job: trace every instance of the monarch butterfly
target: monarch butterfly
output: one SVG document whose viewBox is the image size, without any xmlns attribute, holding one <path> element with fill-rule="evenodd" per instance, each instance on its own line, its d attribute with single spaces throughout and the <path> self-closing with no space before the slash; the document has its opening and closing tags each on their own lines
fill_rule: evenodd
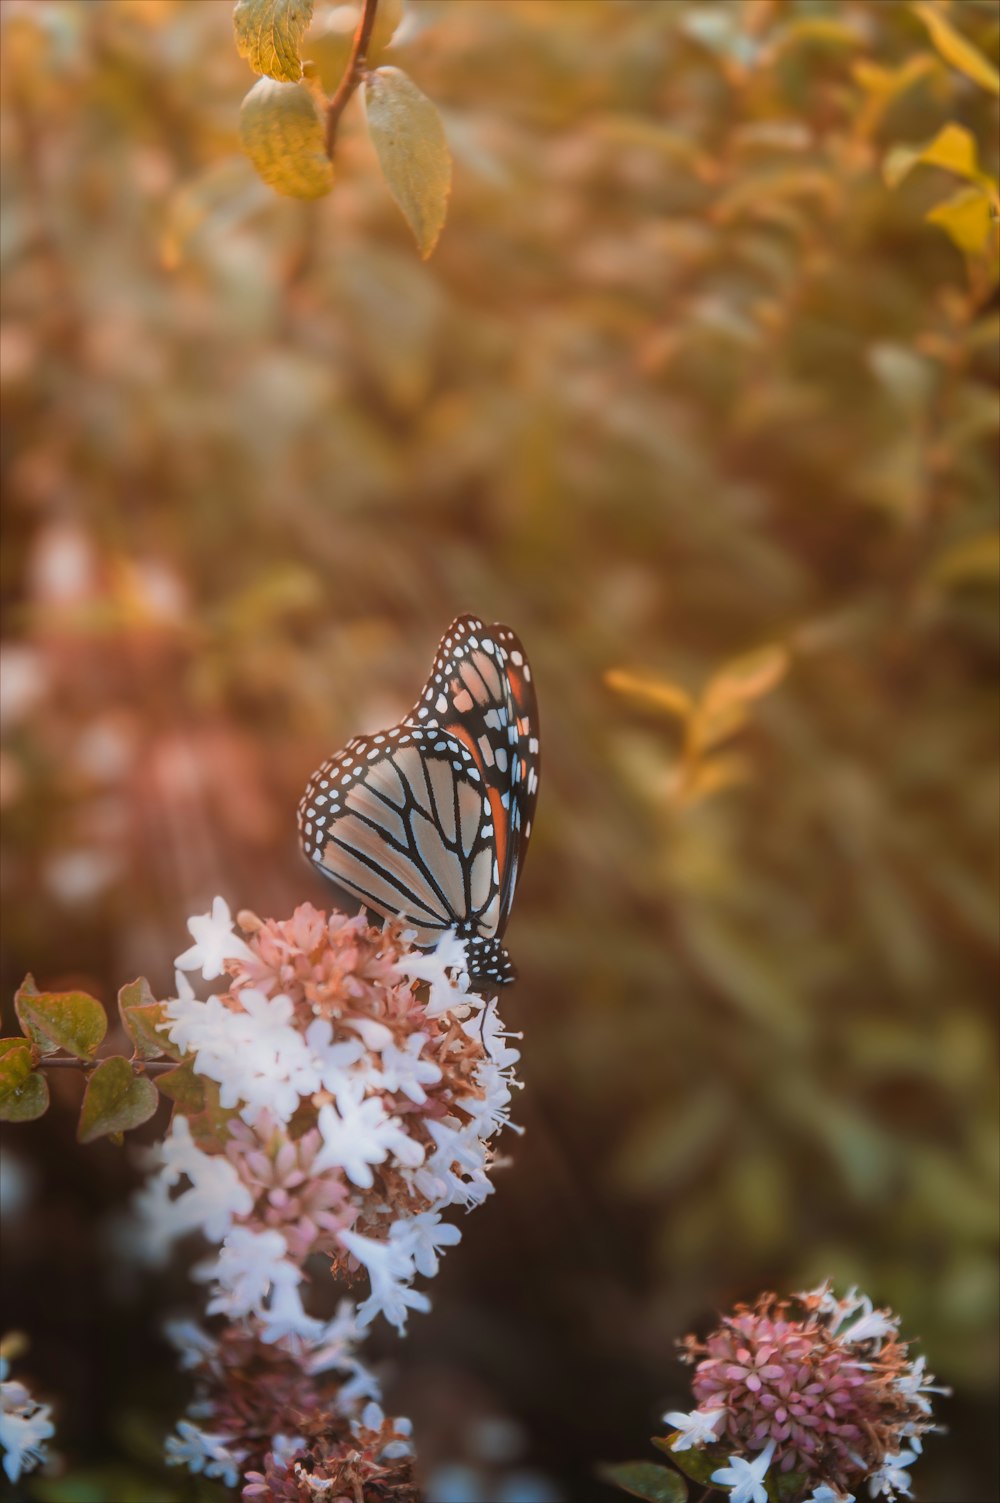
<svg viewBox="0 0 1000 1503">
<path fill-rule="evenodd" d="M 377 734 L 355 738 L 315 772 L 299 805 L 298 819 L 303 852 L 327 877 L 363 905 L 414 930 L 417 945 L 431 946 L 449 929 L 465 940 L 470 979 L 503 984 L 514 980 L 515 970 L 501 942 L 531 831 L 538 789 L 538 712 L 531 672 L 521 643 L 509 628 L 465 614 L 451 624 L 439 645 L 431 673 L 417 703 L 397 725 Z"/>
</svg>

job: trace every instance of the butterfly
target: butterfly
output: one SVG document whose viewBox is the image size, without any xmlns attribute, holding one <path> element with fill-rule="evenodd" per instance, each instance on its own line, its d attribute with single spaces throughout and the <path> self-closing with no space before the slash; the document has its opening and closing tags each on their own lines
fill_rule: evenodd
<svg viewBox="0 0 1000 1503">
<path fill-rule="evenodd" d="M 380 733 L 355 738 L 314 773 L 299 805 L 298 820 L 303 852 L 328 878 L 360 904 L 413 930 L 417 946 L 430 947 L 449 929 L 465 941 L 470 979 L 505 985 L 516 975 L 502 941 L 532 828 L 539 781 L 539 723 L 531 670 L 519 639 L 508 627 L 465 614 L 454 621 L 442 638 L 427 683 L 413 708 L 397 725 Z"/>
</svg>

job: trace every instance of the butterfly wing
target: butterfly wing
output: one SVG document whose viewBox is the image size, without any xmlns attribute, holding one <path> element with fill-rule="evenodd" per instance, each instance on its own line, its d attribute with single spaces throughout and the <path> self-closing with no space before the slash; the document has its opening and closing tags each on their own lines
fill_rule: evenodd
<svg viewBox="0 0 1000 1503">
<path fill-rule="evenodd" d="M 415 726 L 436 722 L 467 749 L 481 775 L 491 811 L 499 877 L 500 896 L 495 929 L 479 931 L 499 936 L 505 929 L 531 829 L 538 788 L 538 713 L 530 667 L 518 637 L 499 622 L 488 628 L 478 616 L 457 617 L 443 637 L 423 693 L 404 723 Z"/>
<path fill-rule="evenodd" d="M 354 739 L 315 773 L 298 808 L 303 851 L 331 880 L 364 905 L 415 930 L 417 944 L 433 945 L 444 931 L 452 928 L 483 935 L 495 935 L 500 911 L 500 875 L 495 856 L 491 803 L 475 761 L 465 745 L 435 725 L 415 726 L 404 723 L 388 732 Z"/>
</svg>

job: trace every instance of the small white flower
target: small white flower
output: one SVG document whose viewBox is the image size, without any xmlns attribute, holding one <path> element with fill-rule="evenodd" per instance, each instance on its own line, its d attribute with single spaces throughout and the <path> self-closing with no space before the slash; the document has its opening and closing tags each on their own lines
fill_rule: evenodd
<svg viewBox="0 0 1000 1503">
<path fill-rule="evenodd" d="M 264 1313 L 264 1301 L 275 1286 L 297 1283 L 302 1277 L 301 1270 L 288 1260 L 286 1239 L 276 1230 L 254 1231 L 247 1227 L 236 1226 L 228 1233 L 216 1260 L 199 1265 L 194 1271 L 197 1278 L 216 1280 L 218 1291 L 206 1307 L 209 1314 L 224 1313 L 232 1317 Z"/>
<path fill-rule="evenodd" d="M 904 1450 L 893 1455 L 886 1456 L 878 1470 L 869 1477 L 869 1493 L 872 1498 L 883 1496 L 891 1500 L 900 1495 L 904 1497 L 911 1497 L 911 1478 L 907 1469 L 917 1458 L 917 1453 L 911 1450 Z"/>
<path fill-rule="evenodd" d="M 182 1370 L 190 1370 L 198 1367 L 218 1351 L 218 1343 L 191 1319 L 173 1319 L 165 1322 L 163 1328 L 164 1334 L 178 1352 L 179 1365 Z"/>
<path fill-rule="evenodd" d="M 680 1433 L 671 1446 L 671 1451 L 681 1451 L 712 1443 L 718 1440 L 717 1427 L 719 1420 L 725 1413 L 724 1407 L 702 1412 L 697 1409 L 689 1413 L 673 1411 L 664 1414 L 663 1421 Z"/>
<path fill-rule="evenodd" d="M 403 1247 L 413 1261 L 416 1271 L 427 1277 L 435 1277 L 439 1266 L 439 1254 L 444 1247 L 456 1245 L 461 1239 L 461 1233 L 456 1226 L 442 1221 L 437 1212 L 427 1211 L 412 1217 L 395 1221 L 390 1229 L 390 1240 Z"/>
<path fill-rule="evenodd" d="M 398 1243 L 377 1241 L 349 1231 L 341 1231 L 338 1239 L 368 1271 L 371 1287 L 371 1296 L 358 1310 L 358 1323 L 362 1326 L 369 1324 L 379 1312 L 402 1333 L 409 1309 L 425 1311 L 431 1307 L 427 1296 L 408 1287 L 416 1271 L 410 1251 Z"/>
<path fill-rule="evenodd" d="M 435 1017 L 460 1006 L 468 1006 L 466 995 L 469 985 L 465 944 L 451 930 L 441 937 L 433 950 L 427 953 L 412 953 L 401 958 L 394 966 L 396 972 L 410 979 L 424 981 L 430 986 L 426 1012 L 428 1017 Z"/>
<path fill-rule="evenodd" d="M 225 962 L 230 959 L 255 960 L 254 954 L 247 944 L 233 932 L 233 923 L 229 907 L 222 897 L 216 896 L 210 913 L 191 917 L 186 925 L 196 943 L 176 959 L 175 964 L 182 971 L 201 970 L 204 980 L 214 980 L 225 973 Z"/>
<path fill-rule="evenodd" d="M 295 1281 L 283 1277 L 274 1283 L 267 1310 L 261 1318 L 260 1335 L 263 1343 L 274 1344 L 292 1335 L 310 1344 L 321 1338 L 324 1328 L 323 1322 L 307 1314 L 303 1306 L 299 1289 Z"/>
<path fill-rule="evenodd" d="M 382 1064 L 377 1079 L 378 1086 L 392 1095 L 402 1091 L 414 1104 L 421 1105 L 427 1101 L 427 1095 L 424 1086 L 438 1083 L 442 1077 L 442 1071 L 438 1065 L 429 1060 L 420 1059 L 421 1052 L 428 1039 L 428 1035 L 419 1032 L 410 1035 L 403 1050 L 391 1042 L 381 1049 Z"/>
<path fill-rule="evenodd" d="M 228 1487 L 236 1487 L 240 1474 L 240 1464 L 246 1452 L 232 1449 L 232 1437 L 205 1432 L 188 1420 L 180 1420 L 177 1425 L 178 1435 L 171 1435 L 166 1439 L 165 1449 L 167 1464 L 186 1465 L 192 1473 L 204 1473 L 208 1478 L 217 1477 Z"/>
<path fill-rule="evenodd" d="M 54 1435 L 55 1428 L 51 1418 L 51 1406 L 37 1402 L 23 1383 L 7 1379 L 8 1364 L 5 1359 L 0 1364 L 0 1445 L 4 1453 L 3 1469 L 12 1484 L 17 1482 L 22 1474 L 30 1471 L 47 1459 L 46 1441 Z"/>
<path fill-rule="evenodd" d="M 306 1448 L 307 1443 L 304 1437 L 298 1436 L 287 1436 L 283 1434 L 277 1434 L 272 1439 L 271 1454 L 277 1466 L 289 1466 L 295 1457 Z"/>
<path fill-rule="evenodd" d="M 142 1251 L 151 1262 L 162 1261 L 171 1242 L 195 1230 L 201 1230 L 209 1240 L 218 1242 L 226 1235 L 235 1216 L 248 1215 L 253 1206 L 253 1196 L 240 1179 L 234 1166 L 224 1156 L 204 1154 L 193 1141 L 187 1118 L 176 1114 L 167 1135 L 151 1156 L 160 1169 L 159 1174 L 152 1176 L 136 1197 Z M 170 1192 L 184 1176 L 190 1183 L 190 1187 L 172 1199 Z"/>
<path fill-rule="evenodd" d="M 931 1414 L 931 1404 L 923 1395 L 930 1393 L 946 1395 L 952 1393 L 950 1388 L 933 1384 L 932 1375 L 926 1373 L 926 1358 L 921 1356 L 913 1361 L 896 1380 L 895 1386 L 908 1403 L 912 1403 L 925 1414 Z M 919 1447 L 919 1442 L 914 1439 L 910 1442 Z"/>
<path fill-rule="evenodd" d="M 828 1483 L 822 1483 L 817 1486 L 805 1503 L 855 1503 L 855 1495 L 841 1492 L 833 1488 Z"/>
<path fill-rule="evenodd" d="M 767 1490 L 763 1480 L 767 1472 L 775 1450 L 775 1443 L 772 1439 L 762 1452 L 751 1462 L 741 1457 L 733 1455 L 729 1457 L 729 1467 L 716 1470 L 711 1475 L 710 1481 L 731 1488 L 730 1503 L 767 1503 Z"/>
<path fill-rule="evenodd" d="M 890 1316 L 887 1312 L 870 1308 L 837 1336 L 837 1340 L 845 1345 L 853 1345 L 874 1340 L 881 1343 L 882 1338 L 892 1333 L 899 1323 L 899 1316 Z"/>
<path fill-rule="evenodd" d="M 313 1172 L 318 1173 L 330 1167 L 341 1167 L 356 1186 L 365 1189 L 371 1188 L 374 1180 L 371 1166 L 385 1161 L 389 1151 L 385 1136 L 385 1127 L 389 1120 L 378 1096 L 361 1101 L 346 1093 L 338 1102 L 338 1110 L 328 1103 L 320 1109 L 317 1125 L 324 1141 L 313 1162 Z"/>
</svg>

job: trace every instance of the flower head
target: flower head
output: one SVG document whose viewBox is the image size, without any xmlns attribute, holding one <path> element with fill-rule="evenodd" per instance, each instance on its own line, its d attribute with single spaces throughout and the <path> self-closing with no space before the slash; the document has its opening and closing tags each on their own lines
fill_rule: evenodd
<svg viewBox="0 0 1000 1503">
<path fill-rule="evenodd" d="M 865 1481 L 873 1498 L 909 1497 L 910 1476 L 907 1470 L 919 1453 L 922 1435 L 932 1428 L 928 1394 L 935 1391 L 922 1358 L 910 1361 L 907 1347 L 898 1337 L 899 1318 L 855 1290 L 840 1300 L 824 1285 L 788 1300 L 765 1294 L 754 1305 L 740 1305 L 703 1341 L 685 1338 L 686 1359 L 694 1365 L 693 1388 L 697 1404 L 692 1413 L 670 1412 L 663 1419 L 680 1433 L 671 1446 L 676 1453 L 695 1447 L 729 1458 L 729 1466 L 713 1472 L 712 1480 L 731 1488 L 736 1503 L 757 1503 L 765 1497 L 763 1478 L 768 1467 L 801 1479 L 803 1490 L 812 1489 L 812 1503 L 847 1503 Z"/>
</svg>

